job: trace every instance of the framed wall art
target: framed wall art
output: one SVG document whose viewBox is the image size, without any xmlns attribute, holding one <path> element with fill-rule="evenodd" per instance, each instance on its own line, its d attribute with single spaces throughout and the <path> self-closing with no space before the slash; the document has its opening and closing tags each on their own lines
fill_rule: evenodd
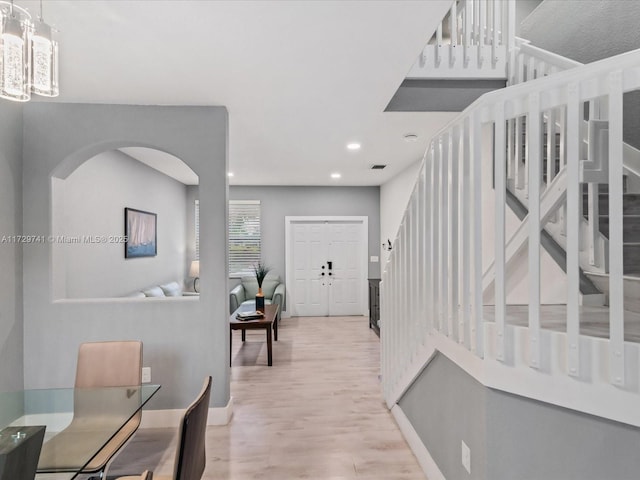
<svg viewBox="0 0 640 480">
<path fill-rule="evenodd" d="M 157 255 L 157 214 L 130 208 L 125 208 L 124 212 L 125 234 L 126 238 L 125 247 L 125 258 L 151 257 Z"/>
</svg>

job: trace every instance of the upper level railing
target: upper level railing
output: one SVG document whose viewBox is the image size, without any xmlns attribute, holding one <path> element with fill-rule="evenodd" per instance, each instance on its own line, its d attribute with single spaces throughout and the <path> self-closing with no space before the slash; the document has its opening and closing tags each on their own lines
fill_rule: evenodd
<svg viewBox="0 0 640 480">
<path fill-rule="evenodd" d="M 461 77 L 468 78 L 506 78 L 507 55 L 513 48 L 515 40 L 515 0 L 458 0 L 453 2 L 449 12 L 440 24 L 406 78 L 442 78 L 445 69 L 449 78 Z"/>
<path fill-rule="evenodd" d="M 559 373 L 587 383 L 601 381 L 638 395 L 638 353 L 625 348 L 622 239 L 623 229 L 622 204 L 623 182 L 622 101 L 624 93 L 640 89 L 640 51 L 636 51 L 546 76 L 484 95 L 432 139 L 382 277 L 381 301 L 382 374 L 384 394 L 389 406 L 397 401 L 408 384 L 413 365 L 425 364 L 421 352 L 438 337 L 457 343 L 483 361 L 490 359 L 506 364 L 512 360 L 514 349 L 520 349 L 530 369 L 549 374 L 547 366 L 552 362 Z M 584 112 L 598 98 L 607 120 L 607 128 L 599 132 L 606 158 L 606 173 L 599 172 L 608 185 L 609 222 L 608 263 L 610 289 L 609 302 L 609 329 L 604 350 L 585 342 L 581 327 L 579 274 L 581 243 L 585 241 L 581 224 L 583 186 L 585 180 Z M 566 264 L 566 313 L 562 318 L 564 335 L 552 345 L 541 324 L 542 289 L 541 260 L 541 232 L 550 217 L 558 214 L 559 205 L 564 208 Z M 528 277 L 526 334 L 521 345 L 508 332 L 507 296 L 509 292 L 508 242 L 518 229 L 524 229 L 526 240 L 520 251 L 526 253 L 522 260 Z M 524 151 L 527 181 L 528 213 L 519 225 L 510 226 L 507 211 L 508 174 L 518 168 L 517 153 Z M 489 303 L 495 305 L 494 321 L 487 322 L 483 308 L 483 273 L 492 262 L 494 295 Z M 562 151 L 559 167 L 544 171 L 545 149 Z M 604 367 L 593 370 L 592 356 L 605 351 Z M 557 138 L 557 144 L 550 148 L 544 137 Z M 560 137 L 556 136 L 560 122 L 563 126 Z M 563 361 L 551 362 L 560 355 Z"/>
</svg>

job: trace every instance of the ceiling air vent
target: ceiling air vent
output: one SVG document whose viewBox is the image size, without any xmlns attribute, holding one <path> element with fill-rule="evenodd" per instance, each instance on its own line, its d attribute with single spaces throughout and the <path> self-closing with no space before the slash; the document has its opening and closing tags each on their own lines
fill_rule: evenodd
<svg viewBox="0 0 640 480">
<path fill-rule="evenodd" d="M 373 165 L 372 165 L 371 169 L 374 170 L 380 170 L 384 169 L 387 165 L 377 164 Z"/>
</svg>

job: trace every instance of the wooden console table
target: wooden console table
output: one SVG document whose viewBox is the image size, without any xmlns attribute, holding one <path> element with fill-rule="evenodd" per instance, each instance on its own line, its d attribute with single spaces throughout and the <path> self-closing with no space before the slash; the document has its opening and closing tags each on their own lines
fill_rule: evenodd
<svg viewBox="0 0 640 480">
<path fill-rule="evenodd" d="M 246 341 L 246 330 L 259 329 L 265 329 L 267 338 L 268 366 L 272 366 L 272 327 L 273 329 L 273 335 L 276 342 L 278 339 L 278 333 L 277 316 L 279 309 L 279 305 L 275 304 L 265 305 L 264 314 L 264 318 L 253 320 L 238 320 L 235 314 L 247 310 L 241 307 L 232 314 L 229 320 L 230 326 L 230 365 L 232 356 L 232 334 L 233 330 L 242 330 L 242 341 Z"/>
</svg>

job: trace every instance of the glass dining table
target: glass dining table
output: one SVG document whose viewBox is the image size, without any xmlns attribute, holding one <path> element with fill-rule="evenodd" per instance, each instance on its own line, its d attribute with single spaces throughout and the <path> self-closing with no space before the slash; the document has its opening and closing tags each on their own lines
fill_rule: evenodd
<svg viewBox="0 0 640 480">
<path fill-rule="evenodd" d="M 160 385 L 145 384 L 122 387 L 42 389 L 0 393 L 0 480 L 19 478 L 24 469 L 28 470 L 26 463 L 37 461 L 36 480 L 73 480 L 93 458 L 147 403 L 160 390 Z M 11 470 L 12 461 L 18 466 Z M 29 454 L 34 460 L 27 461 Z"/>
</svg>

